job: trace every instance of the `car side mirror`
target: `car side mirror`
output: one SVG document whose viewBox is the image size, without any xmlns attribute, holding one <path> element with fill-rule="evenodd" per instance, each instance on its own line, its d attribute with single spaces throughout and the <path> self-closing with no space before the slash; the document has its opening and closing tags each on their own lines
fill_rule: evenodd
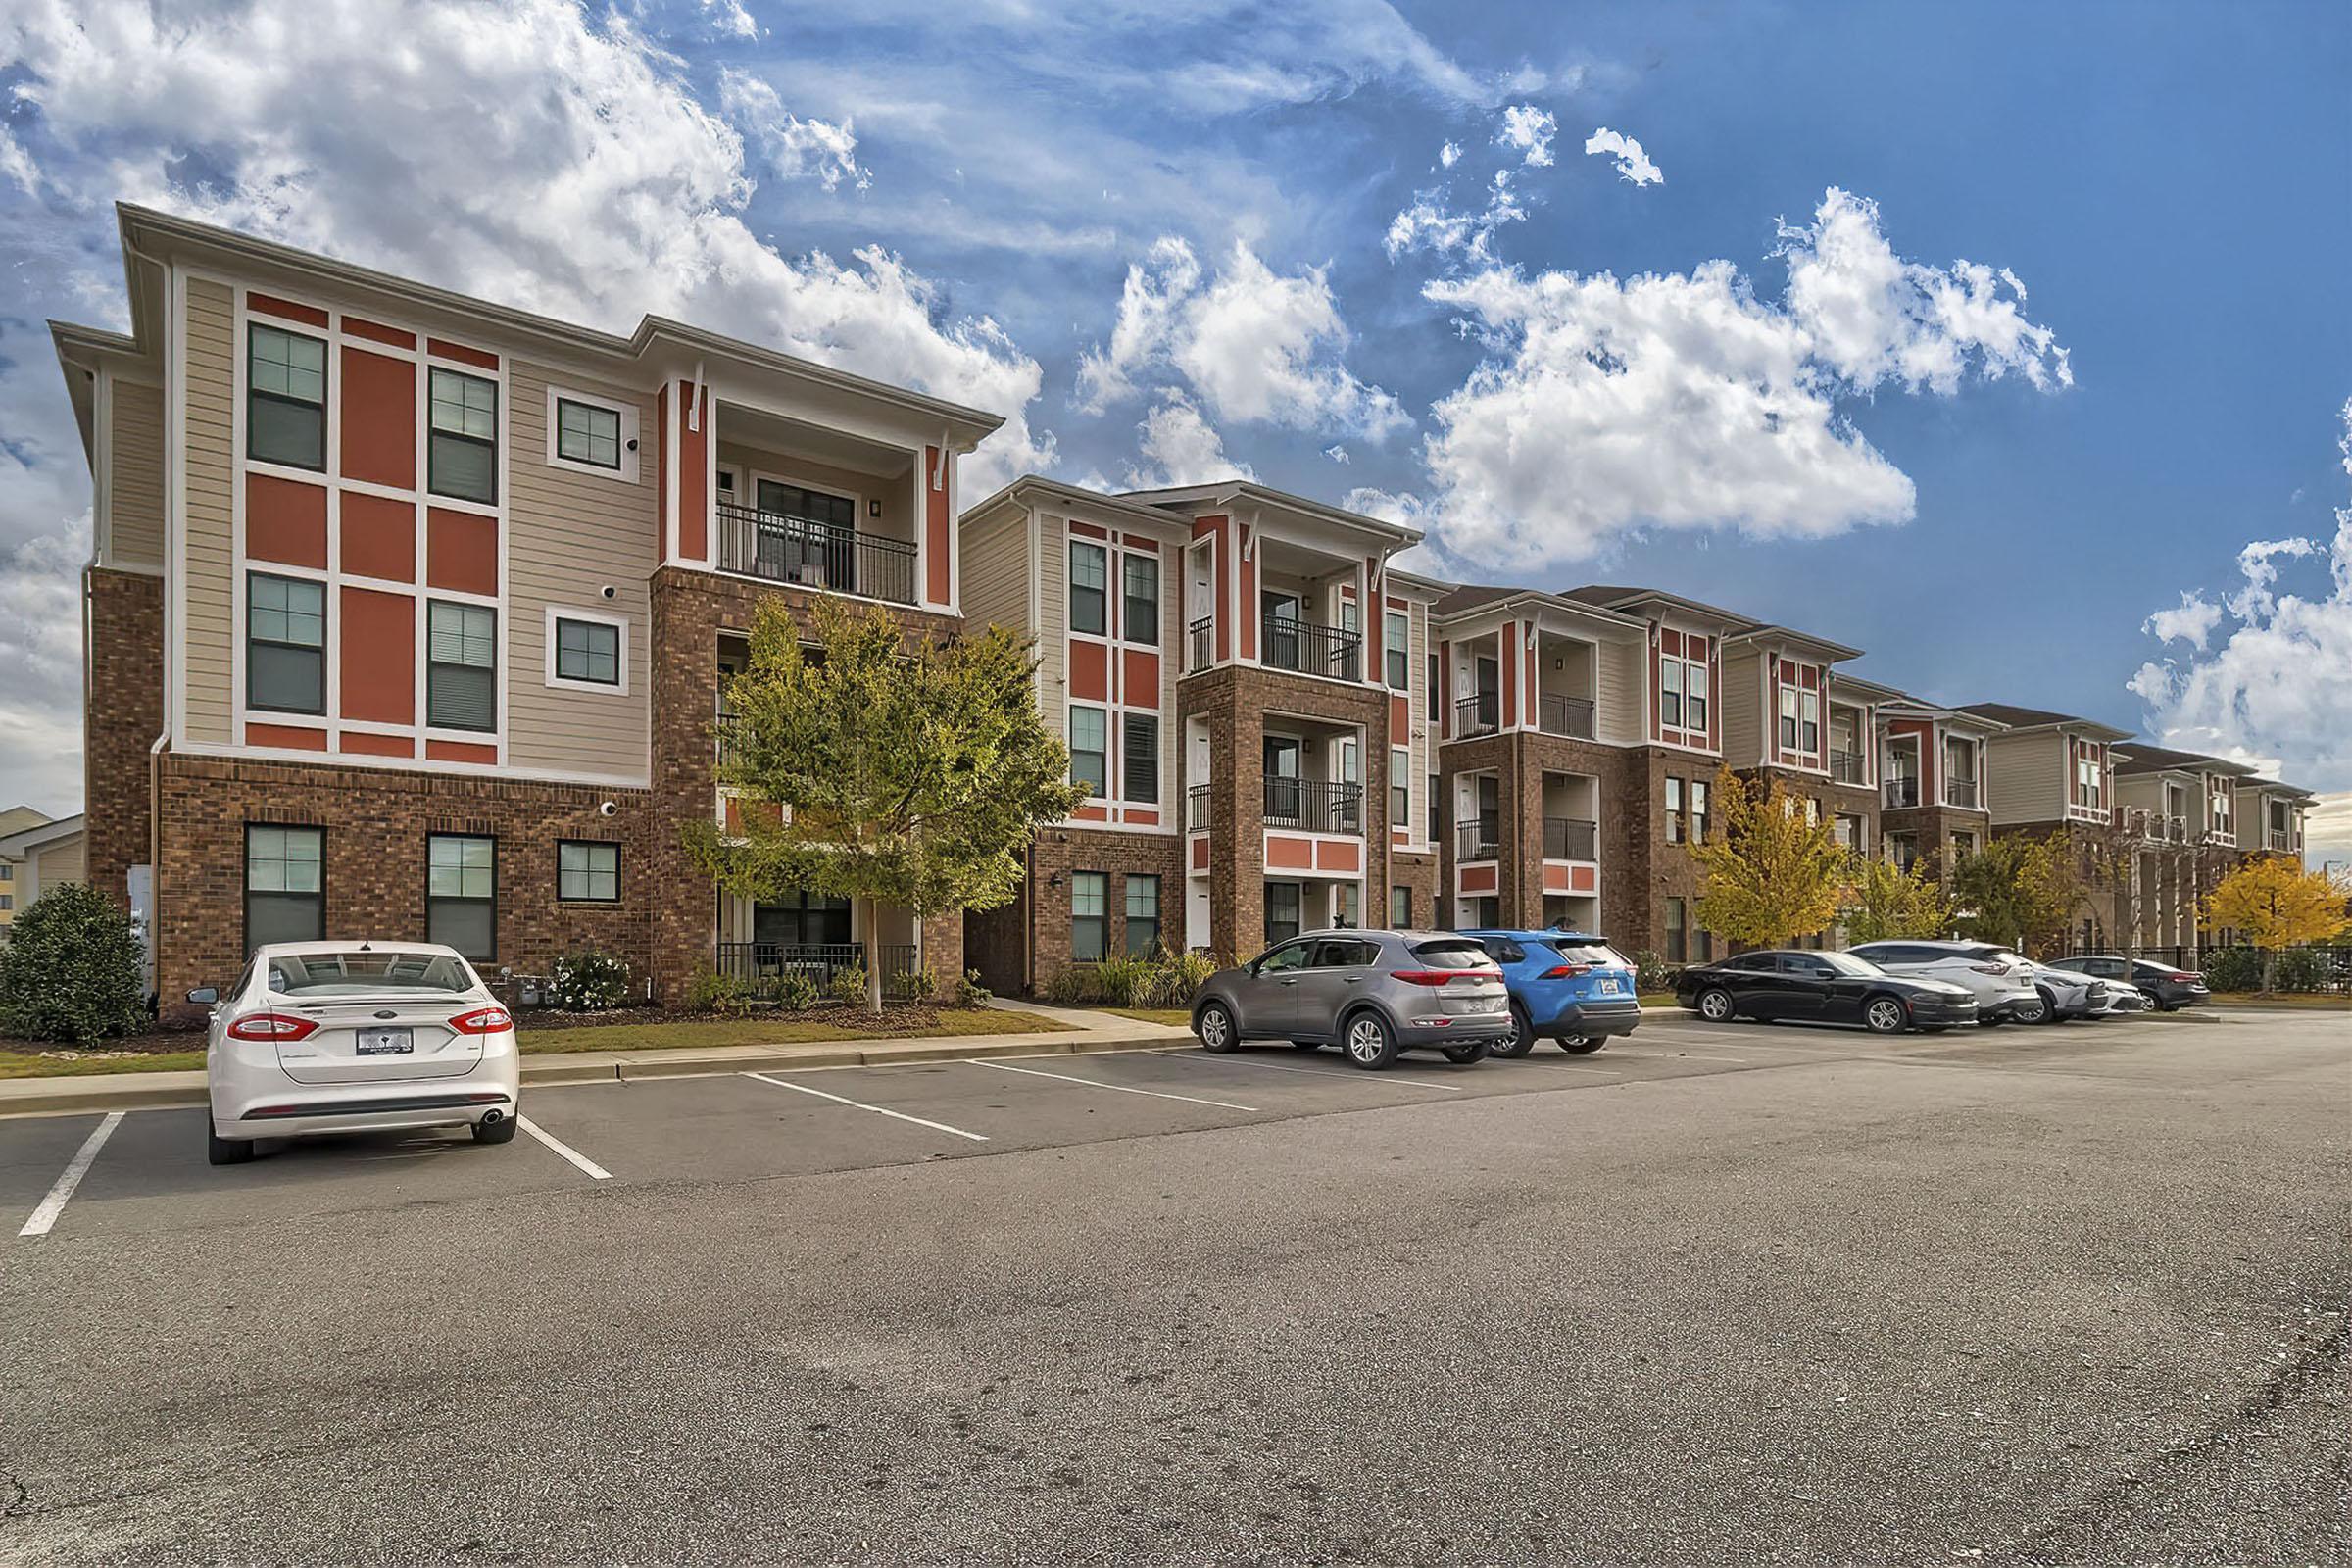
<svg viewBox="0 0 2352 1568">
<path fill-rule="evenodd" d="M 220 1001 L 218 988 L 209 986 L 189 990 L 186 994 L 186 1001 L 192 1004 L 205 1005 L 216 1005 Z"/>
</svg>

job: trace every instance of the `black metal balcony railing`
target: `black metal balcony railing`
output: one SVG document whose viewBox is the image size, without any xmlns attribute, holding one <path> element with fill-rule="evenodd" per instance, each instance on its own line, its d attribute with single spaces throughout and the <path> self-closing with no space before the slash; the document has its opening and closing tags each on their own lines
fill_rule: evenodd
<svg viewBox="0 0 2352 1568">
<path fill-rule="evenodd" d="M 1499 693 L 1488 691 L 1457 699 L 1454 706 L 1454 738 L 1461 738 L 1492 733 L 1499 727 Z"/>
<path fill-rule="evenodd" d="M 807 587 L 850 593 L 899 604 L 915 603 L 916 550 L 912 543 L 863 533 L 850 527 L 721 502 L 716 505 L 720 569 Z"/>
<path fill-rule="evenodd" d="M 1919 780 L 1915 777 L 1897 776 L 1885 779 L 1883 786 L 1884 805 L 1888 808 L 1916 808 L 1920 801 Z"/>
<path fill-rule="evenodd" d="M 1500 854 L 1500 821 L 1498 815 L 1484 815 L 1456 823 L 1456 858 L 1461 861 L 1493 859 Z"/>
<path fill-rule="evenodd" d="M 1211 827 L 1211 800 L 1210 785 L 1197 785 L 1189 788 L 1187 794 L 1187 826 L 1189 830 L 1206 831 Z"/>
<path fill-rule="evenodd" d="M 1593 737 L 1594 705 L 1592 699 L 1579 697 L 1539 695 L 1539 727 L 1544 733 L 1574 738 L 1590 739 Z"/>
<path fill-rule="evenodd" d="M 1266 827 L 1343 834 L 1362 833 L 1362 785 L 1358 783 L 1277 777 L 1263 779 L 1264 807 L 1263 817 Z"/>
<path fill-rule="evenodd" d="M 1213 621 L 1209 616 L 1192 620 L 1188 626 L 1188 670 L 1199 670 L 1208 668 L 1213 662 Z"/>
<path fill-rule="evenodd" d="M 1544 858 L 1589 861 L 1596 859 L 1597 823 L 1590 820 L 1546 816 L 1543 824 Z"/>
<path fill-rule="evenodd" d="M 1861 754 L 1848 750 L 1833 750 L 1829 757 L 1830 770 L 1834 781 L 1841 784 L 1860 785 L 1866 783 L 1864 759 Z"/>
<path fill-rule="evenodd" d="M 747 986 L 758 999 L 772 1000 L 785 978 L 794 974 L 808 981 L 826 995 L 841 972 L 861 967 L 866 959 L 862 944 L 788 944 L 754 942 L 718 942 L 716 971 Z M 879 945 L 876 956 L 881 968 L 885 996 L 911 999 L 922 992 L 915 945 Z"/>
<path fill-rule="evenodd" d="M 1355 631 L 1278 615 L 1265 620 L 1261 663 L 1274 668 L 1351 681 L 1361 679 L 1361 635 Z"/>
<path fill-rule="evenodd" d="M 730 760 L 735 750 L 741 725 L 741 715 L 723 710 L 716 715 L 715 726 L 716 753 L 718 760 L 722 763 Z"/>
<path fill-rule="evenodd" d="M 1948 806 L 1973 808 L 1979 804 L 1978 782 L 1973 778 L 1961 777 L 1946 777 L 1943 785 L 1944 803 Z"/>
</svg>

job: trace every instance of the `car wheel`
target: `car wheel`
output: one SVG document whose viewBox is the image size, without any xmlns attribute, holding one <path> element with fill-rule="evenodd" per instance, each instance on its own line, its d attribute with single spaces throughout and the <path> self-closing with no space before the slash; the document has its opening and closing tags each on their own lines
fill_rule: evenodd
<svg viewBox="0 0 2352 1568">
<path fill-rule="evenodd" d="M 1391 1029 L 1377 1012 L 1367 1009 L 1353 1014 L 1345 1025 L 1343 1037 L 1346 1054 L 1353 1065 L 1368 1070 L 1383 1070 L 1393 1065 L 1398 1053 Z"/>
<path fill-rule="evenodd" d="M 2051 1014 L 2051 1010 L 2038 995 L 2032 1004 L 2023 1004 L 2015 1016 L 2016 1021 L 2027 1024 L 2035 1024 L 2047 1021 Z"/>
<path fill-rule="evenodd" d="M 1196 1018 L 1196 1033 L 1205 1051 L 1218 1054 L 1234 1052 L 1238 1046 L 1238 1033 L 1232 1014 L 1222 1003 L 1211 1002 L 1202 1005 Z"/>
<path fill-rule="evenodd" d="M 1863 1013 L 1863 1022 L 1870 1032 L 1882 1034 L 1901 1033 L 1910 1021 L 1907 1007 L 1897 998 L 1881 996 L 1871 1000 L 1866 1004 Z"/>
<path fill-rule="evenodd" d="M 2061 1017 L 2054 993 L 2042 988 L 2037 993 L 2040 999 L 2041 1010 L 2038 1017 L 2027 1020 L 2046 1024 L 2054 1024 L 2064 1021 Z"/>
<path fill-rule="evenodd" d="M 1697 1010 L 1701 1017 L 1713 1022 L 1728 1022 L 1736 1016 L 1735 1004 L 1729 992 L 1719 988 L 1710 988 L 1700 994 L 1697 999 Z"/>
<path fill-rule="evenodd" d="M 251 1140 L 221 1138 L 213 1130 L 208 1112 L 207 1133 L 208 1164 L 218 1166 L 248 1162 L 256 1155 L 255 1143 Z"/>
<path fill-rule="evenodd" d="M 1509 1007 L 1513 1031 L 1507 1040 L 1496 1042 L 1490 1047 L 1490 1054 L 1499 1058 L 1512 1059 L 1523 1057 L 1531 1052 L 1536 1038 L 1529 1015 L 1518 1002 L 1514 1001 Z"/>
<path fill-rule="evenodd" d="M 1492 1051 L 1492 1042 L 1478 1041 L 1460 1045 L 1444 1048 L 1444 1054 L 1450 1062 L 1463 1065 L 1473 1064 L 1487 1059 Z"/>
<path fill-rule="evenodd" d="M 1574 1054 L 1586 1054 L 1599 1051 L 1605 1042 L 1605 1036 L 1563 1036 L 1557 1042 L 1564 1052 Z"/>
<path fill-rule="evenodd" d="M 478 1143 L 488 1145 L 499 1145 L 513 1142 L 519 1126 L 518 1113 L 512 1115 L 501 1114 L 495 1122 L 485 1119 L 474 1122 L 471 1127 L 472 1138 Z"/>
</svg>

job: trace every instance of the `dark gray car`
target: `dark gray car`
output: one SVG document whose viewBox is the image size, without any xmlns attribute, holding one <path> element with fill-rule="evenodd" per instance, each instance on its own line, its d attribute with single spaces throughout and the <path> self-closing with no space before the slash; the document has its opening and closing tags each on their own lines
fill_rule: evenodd
<svg viewBox="0 0 2352 1568">
<path fill-rule="evenodd" d="M 2076 956 L 2063 961 L 2065 967 L 2137 988 L 2157 1008 L 2168 1011 L 2209 1003 L 2211 994 L 2202 974 L 2151 960 L 2112 955 Z"/>
<path fill-rule="evenodd" d="M 1453 933 L 1341 929 L 1306 933 L 1270 949 L 1249 963 L 1219 971 L 1205 984 L 1193 1008 L 1193 1030 L 1208 1052 L 1231 1052 L 1250 1040 L 1286 1040 L 1304 1050 L 1340 1043 L 1352 1064 L 1369 1069 L 1387 1068 L 1405 1050 L 1439 1050 L 1456 1063 L 1477 1062 L 1511 1035 L 1507 989 L 1498 968 L 1476 941 Z"/>
</svg>

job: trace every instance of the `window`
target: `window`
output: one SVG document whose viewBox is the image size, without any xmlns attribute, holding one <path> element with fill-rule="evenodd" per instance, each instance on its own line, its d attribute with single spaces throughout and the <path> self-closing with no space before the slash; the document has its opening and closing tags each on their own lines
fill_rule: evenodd
<svg viewBox="0 0 2352 1568">
<path fill-rule="evenodd" d="M 1783 686 L 1779 692 L 1779 749 L 1784 752 L 1795 752 L 1798 748 L 1799 729 L 1798 709 L 1799 693 L 1794 687 Z"/>
<path fill-rule="evenodd" d="M 1665 934 L 1667 962 L 1688 962 L 1688 936 L 1686 926 L 1685 900 L 1671 897 L 1665 901 Z"/>
<path fill-rule="evenodd" d="M 1391 610 L 1385 613 L 1386 637 L 1385 655 L 1387 683 L 1392 690 L 1402 691 L 1409 689 L 1409 649 L 1410 621 L 1408 612 Z"/>
<path fill-rule="evenodd" d="M 1378 961 L 1379 946 L 1376 942 L 1355 939 L 1324 938 L 1314 942 L 1310 967 L 1322 969 L 1342 969 L 1366 967 Z"/>
<path fill-rule="evenodd" d="M 326 347 L 323 341 L 257 323 L 249 325 L 247 392 L 248 458 L 318 470 L 325 467 L 325 412 Z"/>
<path fill-rule="evenodd" d="M 1816 692 L 1807 691 L 1800 694 L 1800 712 L 1801 718 L 1800 751 L 1808 756 L 1818 756 L 1820 752 L 1820 717 L 1819 697 Z"/>
<path fill-rule="evenodd" d="M 1160 751 L 1158 718 L 1153 714 L 1129 712 L 1122 715 L 1123 796 L 1131 802 L 1156 802 L 1159 798 L 1159 772 Z"/>
<path fill-rule="evenodd" d="M 1670 776 L 1665 779 L 1665 842 L 1671 844 L 1684 843 L 1684 780 Z"/>
<path fill-rule="evenodd" d="M 1124 938 L 1127 953 L 1134 956 L 1149 956 L 1157 946 L 1160 939 L 1159 904 L 1160 880 L 1157 875 L 1130 874 L 1124 879 L 1125 920 Z"/>
<path fill-rule="evenodd" d="M 1390 768 L 1390 822 L 1393 827 L 1408 828 L 1410 817 L 1409 792 L 1411 758 L 1409 749 L 1394 748 Z"/>
<path fill-rule="evenodd" d="M 493 380 L 434 367 L 429 373 L 428 489 L 434 494 L 493 504 L 497 498 L 497 449 L 498 386 Z"/>
<path fill-rule="evenodd" d="M 1441 842 L 1443 827 L 1443 802 L 1439 775 L 1434 773 L 1426 776 L 1429 818 L 1428 823 L 1428 843 Z"/>
<path fill-rule="evenodd" d="M 555 674 L 558 679 L 599 685 L 619 687 L 621 627 L 612 623 L 558 617 L 555 623 Z"/>
<path fill-rule="evenodd" d="M 1122 636 L 1130 642 L 1156 645 L 1159 641 L 1160 564 L 1156 555 L 1126 554 L 1122 558 L 1124 603 L 1122 614 Z"/>
<path fill-rule="evenodd" d="M 1395 929 L 1408 929 L 1411 923 L 1411 887 L 1399 884 L 1391 888 L 1389 918 L 1391 927 Z"/>
<path fill-rule="evenodd" d="M 0 862 L 0 883 L 8 883 L 13 881 L 14 875 L 14 865 L 6 862 Z"/>
<path fill-rule="evenodd" d="M 1361 928 L 1360 890 L 1354 882 L 1339 884 L 1336 890 L 1333 925 L 1337 928 Z"/>
<path fill-rule="evenodd" d="M 1100 962 L 1107 954 L 1107 874 L 1100 871 L 1076 871 L 1071 877 L 1071 956 L 1077 962 Z"/>
<path fill-rule="evenodd" d="M 1709 803 L 1709 783 L 1692 779 L 1690 783 L 1690 801 L 1689 823 L 1690 843 L 1705 842 Z"/>
<path fill-rule="evenodd" d="M 1695 934 L 1695 959 L 1702 963 L 1711 961 L 1714 956 L 1713 952 L 1714 938 L 1712 932 L 1700 928 Z"/>
<path fill-rule="evenodd" d="M 324 940 L 322 828 L 247 825 L 245 847 L 245 951 L 248 956 L 264 944 Z"/>
<path fill-rule="evenodd" d="M 1686 725 L 1690 730 L 1703 732 L 1708 726 L 1709 680 L 1707 666 L 1702 663 L 1689 663 L 1685 669 L 1685 711 Z"/>
<path fill-rule="evenodd" d="M 427 723 L 433 727 L 494 732 L 498 722 L 496 634 L 497 612 L 489 608 L 437 601 L 429 603 L 428 619 Z"/>
<path fill-rule="evenodd" d="M 1684 666 L 1679 660 L 1668 658 L 1661 660 L 1660 718 L 1663 727 L 1683 728 L 1682 687 Z"/>
<path fill-rule="evenodd" d="M 1107 798 L 1107 754 L 1106 714 L 1102 708 L 1075 706 L 1069 710 L 1069 740 L 1072 781 L 1087 784 L 1094 798 Z"/>
<path fill-rule="evenodd" d="M 480 961 L 495 958 L 495 841 L 489 838 L 442 834 L 427 835 L 426 940 L 452 948 L 469 959 Z"/>
<path fill-rule="evenodd" d="M 1102 636 L 1106 633 L 1106 550 L 1099 545 L 1074 541 L 1069 545 L 1069 610 L 1071 631 Z"/>
<path fill-rule="evenodd" d="M 324 714 L 324 654 L 325 587 L 318 582 L 254 573 L 248 576 L 247 704 L 250 708 L 274 711 Z"/>
<path fill-rule="evenodd" d="M 1975 837 L 1973 833 L 1965 832 L 1953 832 L 1951 839 L 1951 848 L 1955 861 L 1973 855 L 1976 849 Z"/>
<path fill-rule="evenodd" d="M 614 843 L 563 841 L 559 843 L 559 900 L 569 902 L 618 902 L 620 846 Z"/>
<path fill-rule="evenodd" d="M 0 911 L 8 911 L 13 910 L 13 895 L 0 894 Z"/>
<path fill-rule="evenodd" d="M 1431 715 L 1441 715 L 1445 710 L 1443 699 L 1440 656 L 1433 652 L 1426 656 L 1427 710 Z"/>
<path fill-rule="evenodd" d="M 2078 804 L 2094 808 L 2101 805 L 2102 775 L 2099 761 L 2095 755 L 2084 755 L 2078 758 L 2076 763 Z"/>
<path fill-rule="evenodd" d="M 1290 940 L 1298 935 L 1300 929 L 1300 885 L 1295 882 L 1267 882 L 1264 886 L 1264 938 L 1269 945 Z"/>
<path fill-rule="evenodd" d="M 621 417 L 618 410 L 560 397 L 557 401 L 557 451 L 564 460 L 619 472 L 621 466 Z"/>
</svg>

